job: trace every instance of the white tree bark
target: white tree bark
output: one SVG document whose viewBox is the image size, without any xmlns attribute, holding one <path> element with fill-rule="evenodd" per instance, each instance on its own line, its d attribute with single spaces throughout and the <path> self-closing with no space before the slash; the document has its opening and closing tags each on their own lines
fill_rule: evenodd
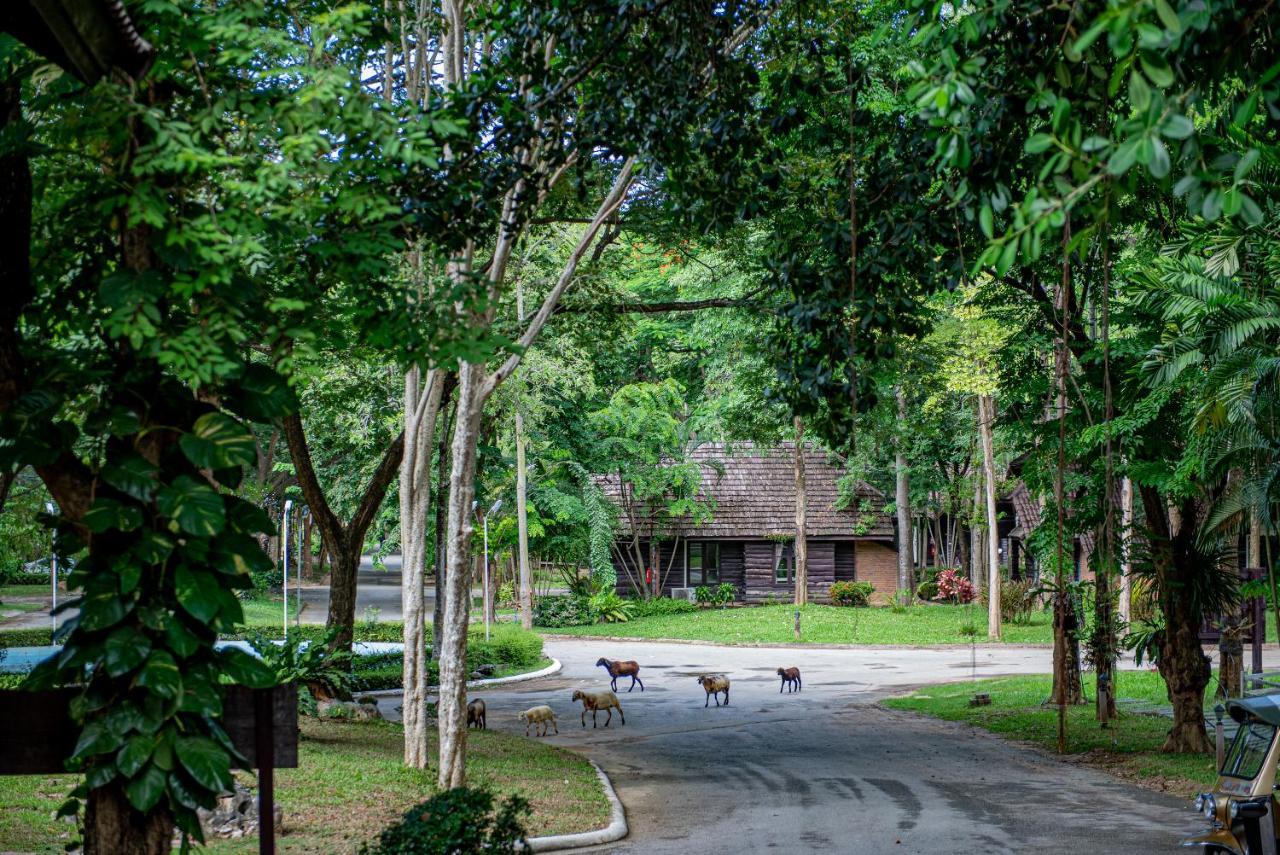
<svg viewBox="0 0 1280 855">
<path fill-rule="evenodd" d="M 983 464 L 986 500 L 987 531 L 988 591 L 989 613 L 988 619 L 989 627 L 988 634 L 990 639 L 998 639 L 1001 634 L 1001 583 L 998 544 L 998 530 L 996 508 L 996 486 L 992 431 L 995 417 L 994 398 L 989 395 L 979 395 L 979 428 L 983 454 Z"/>
<path fill-rule="evenodd" d="M 400 513 L 402 560 L 402 605 L 404 626 L 403 715 L 405 741 L 404 758 L 407 766 L 426 769 L 428 762 L 426 722 L 427 718 L 428 666 L 426 643 L 425 586 L 427 523 L 431 510 L 431 459 L 434 453 L 435 427 L 441 399 L 442 384 L 439 370 L 429 370 L 424 381 L 419 367 L 413 366 L 405 374 L 405 447 L 400 472 Z"/>
<path fill-rule="evenodd" d="M 909 473 L 905 456 L 902 446 L 903 441 L 900 435 L 895 441 L 895 497 L 896 513 L 899 536 L 898 569 L 898 590 L 911 589 L 914 572 L 913 543 L 911 536 L 911 515 L 909 485 Z M 906 417 L 906 398 L 902 388 L 898 385 L 895 389 L 897 401 L 900 432 Z"/>
<path fill-rule="evenodd" d="M 797 416 L 793 419 L 796 434 L 794 454 L 795 510 L 795 536 L 794 601 L 795 605 L 804 605 L 808 603 L 807 548 L 807 502 L 805 474 L 803 423 L 801 418 Z"/>
<path fill-rule="evenodd" d="M 516 401 L 515 432 L 517 483 L 518 560 L 519 564 L 519 600 L 521 623 L 525 629 L 532 629 L 532 591 L 533 585 L 528 546 L 526 449 L 522 415 L 519 400 Z M 524 323 L 523 289 L 521 283 L 517 281 L 516 288 L 518 321 Z"/>
</svg>

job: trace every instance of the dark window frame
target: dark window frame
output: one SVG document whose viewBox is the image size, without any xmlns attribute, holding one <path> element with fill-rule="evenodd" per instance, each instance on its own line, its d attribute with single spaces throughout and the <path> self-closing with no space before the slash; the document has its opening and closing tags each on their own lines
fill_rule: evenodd
<svg viewBox="0 0 1280 855">
<path fill-rule="evenodd" d="M 722 564 L 719 543 L 715 541 L 693 541 L 686 541 L 686 587 L 695 587 L 720 584 Z M 695 551 L 698 565 L 697 570 L 693 567 Z M 712 561 L 708 564 L 708 557 Z"/>
</svg>

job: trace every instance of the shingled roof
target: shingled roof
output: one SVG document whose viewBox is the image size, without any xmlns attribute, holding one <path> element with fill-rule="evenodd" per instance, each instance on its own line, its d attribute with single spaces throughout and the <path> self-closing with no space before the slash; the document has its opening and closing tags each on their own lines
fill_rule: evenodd
<svg viewBox="0 0 1280 855">
<path fill-rule="evenodd" d="M 795 535 L 794 442 L 784 442 L 772 447 L 758 447 L 752 442 L 700 443 L 690 457 L 703 464 L 701 497 L 714 501 L 713 519 L 681 533 L 690 536 L 754 539 L 769 537 L 790 537 Z M 872 500 L 872 511 L 864 514 L 852 503 L 853 507 L 836 510 L 842 466 L 825 452 L 806 443 L 805 456 L 807 509 L 806 529 L 808 537 L 855 537 L 892 540 L 894 532 L 892 519 L 883 513 L 884 495 L 864 481 L 857 486 L 859 497 Z M 616 476 L 600 478 L 600 485 L 611 499 L 618 502 L 619 488 Z M 871 522 L 860 534 L 856 529 L 859 522 Z M 723 474 L 717 471 L 716 463 L 723 468 Z"/>
</svg>

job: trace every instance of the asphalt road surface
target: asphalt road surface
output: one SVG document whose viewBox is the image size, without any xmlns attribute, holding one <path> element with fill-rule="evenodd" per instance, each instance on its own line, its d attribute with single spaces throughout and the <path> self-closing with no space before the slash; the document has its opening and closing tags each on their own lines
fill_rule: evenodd
<svg viewBox="0 0 1280 855">
<path fill-rule="evenodd" d="M 633 642 L 550 641 L 546 647 L 565 667 L 556 677 L 472 694 L 487 700 L 489 726 L 523 734 L 518 711 L 545 702 L 556 710 L 560 732 L 549 741 L 588 755 L 608 771 L 626 808 L 631 832 L 626 840 L 590 851 L 628 853 L 726 853 L 759 852 L 923 853 L 1016 852 L 1093 853 L 1173 853 L 1182 837 L 1201 826 L 1186 800 L 1148 792 L 1103 774 L 1000 739 L 971 727 L 881 709 L 876 700 L 924 684 L 963 679 L 973 674 L 969 650 L 819 650 L 740 648 Z M 607 674 L 592 665 L 599 656 L 638 659 L 647 691 L 626 693 L 627 679 L 618 682 L 627 725 L 584 729 L 570 697 L 575 688 L 607 688 Z M 1050 651 L 1043 648 L 977 649 L 977 676 L 1050 671 Z M 705 695 L 694 679 L 702 672 L 723 672 L 733 680 L 729 706 L 704 708 Z M 805 686 L 800 694 L 778 694 L 777 666 L 801 667 Z M 385 699 L 384 708 L 392 714 L 399 699 Z"/>
</svg>

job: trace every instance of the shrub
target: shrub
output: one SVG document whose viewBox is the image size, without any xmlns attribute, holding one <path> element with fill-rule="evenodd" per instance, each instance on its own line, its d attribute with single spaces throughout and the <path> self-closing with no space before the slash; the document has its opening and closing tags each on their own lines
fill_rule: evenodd
<svg viewBox="0 0 1280 855">
<path fill-rule="evenodd" d="M 491 639 L 485 642 L 482 628 L 473 628 L 468 637 L 467 658 L 470 667 L 486 664 L 495 664 L 513 667 L 524 667 L 539 664 L 543 655 L 543 642 L 540 636 L 515 624 L 498 624 L 491 627 Z"/>
<path fill-rule="evenodd" d="M 662 616 L 695 612 L 699 609 L 696 604 L 685 599 L 675 599 L 668 597 L 660 597 L 647 600 L 631 600 L 631 605 L 635 617 Z"/>
<path fill-rule="evenodd" d="M 512 581 L 508 581 L 500 585 L 496 593 L 496 601 L 498 608 L 510 608 L 516 606 L 516 594 L 515 583 Z"/>
<path fill-rule="evenodd" d="M 585 625 L 592 623 L 589 601 L 583 596 L 571 595 L 550 595 L 539 597 L 534 604 L 533 615 L 533 623 L 541 627 L 552 628 Z"/>
<path fill-rule="evenodd" d="M 737 598 L 737 588 L 731 583 L 726 582 L 719 585 L 716 590 L 715 597 L 715 602 L 723 607 L 733 603 Z"/>
<path fill-rule="evenodd" d="M 862 607 L 869 606 L 874 587 L 869 581 L 842 581 L 833 583 L 830 589 L 830 597 L 834 605 L 850 607 Z"/>
<path fill-rule="evenodd" d="M 905 613 L 914 603 L 914 593 L 909 589 L 899 589 L 894 592 L 891 602 L 891 608 L 894 613 Z"/>
<path fill-rule="evenodd" d="M 0 585 L 43 585 L 48 587 L 51 583 L 50 570 L 47 561 L 34 562 L 29 566 L 17 561 L 12 561 L 0 565 Z M 59 575 L 62 576 L 67 567 L 60 566 Z"/>
<path fill-rule="evenodd" d="M 0 648 L 13 647 L 47 646 L 53 643 L 52 638 L 52 630 L 48 628 L 31 628 L 0 631 Z"/>
<path fill-rule="evenodd" d="M 1030 623 L 1034 613 L 1042 608 L 1042 597 L 1043 591 L 1033 580 L 1021 580 L 1003 581 L 1001 588 L 1001 622 L 1017 625 L 1025 625 Z M 989 605 L 989 591 L 984 587 L 981 598 L 983 606 Z"/>
<path fill-rule="evenodd" d="M 349 667 L 351 655 L 343 651 L 331 652 L 328 647 L 339 632 L 335 627 L 322 640 L 311 642 L 295 633 L 281 644 L 257 635 L 249 641 L 263 663 L 275 674 L 277 684 L 296 682 L 305 685 L 317 700 L 346 695 L 351 687 Z"/>
<path fill-rule="evenodd" d="M 923 582 L 916 588 L 915 597 L 922 601 L 929 601 L 937 599 L 940 595 L 939 582 L 930 580 Z"/>
<path fill-rule="evenodd" d="M 403 681 L 403 655 L 397 653 L 353 657 L 350 683 L 352 692 L 356 693 L 401 688 Z M 436 663 L 431 662 L 428 683 L 438 684 Z"/>
<path fill-rule="evenodd" d="M 489 853 L 493 855 L 516 852 L 527 836 L 523 821 L 530 813 L 529 802 L 519 795 L 508 796 L 495 810 L 495 798 L 488 789 L 463 787 L 444 791 L 406 812 L 400 821 L 381 832 L 375 845 L 361 847 L 362 855 L 454 855 L 458 853 Z"/>
<path fill-rule="evenodd" d="M 703 605 L 709 605 L 713 603 L 715 599 L 715 595 L 713 589 L 709 586 L 703 585 L 695 588 L 695 599 L 698 604 Z"/>
<path fill-rule="evenodd" d="M 963 576 L 955 569 L 947 568 L 938 574 L 936 582 L 937 594 L 941 597 L 953 603 L 966 604 L 973 602 L 976 596 L 973 584 L 969 579 Z"/>
<path fill-rule="evenodd" d="M 633 609 L 630 602 L 621 597 L 613 589 L 602 589 L 592 596 L 589 601 L 589 609 L 593 623 L 615 623 L 628 621 L 633 615 Z"/>
</svg>

